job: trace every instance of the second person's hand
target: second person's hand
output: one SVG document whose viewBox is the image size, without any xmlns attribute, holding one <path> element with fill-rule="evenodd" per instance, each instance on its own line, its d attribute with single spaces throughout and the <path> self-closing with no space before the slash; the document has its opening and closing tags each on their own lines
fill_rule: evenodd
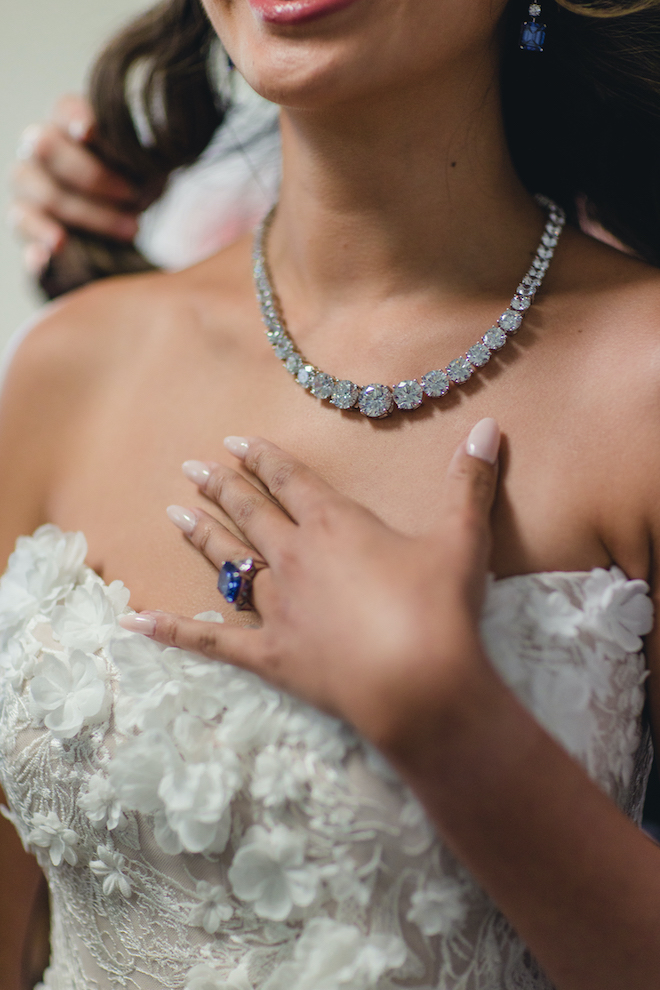
<svg viewBox="0 0 660 990">
<path fill-rule="evenodd" d="M 9 216 L 11 224 L 26 241 L 24 260 L 30 273 L 38 277 L 52 256 L 65 246 L 69 228 L 79 229 L 121 241 L 131 242 L 138 230 L 137 216 L 145 204 L 140 202 L 139 192 L 129 182 L 106 166 L 93 151 L 93 141 L 95 123 L 91 107 L 83 97 L 69 94 L 59 100 L 49 121 L 26 128 L 19 144 L 13 175 L 13 197 Z"/>
</svg>

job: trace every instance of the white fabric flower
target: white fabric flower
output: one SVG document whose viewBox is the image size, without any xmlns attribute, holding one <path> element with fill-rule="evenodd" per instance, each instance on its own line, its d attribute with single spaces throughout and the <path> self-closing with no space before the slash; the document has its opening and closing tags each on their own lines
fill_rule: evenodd
<svg viewBox="0 0 660 990">
<path fill-rule="evenodd" d="M 649 587 L 644 580 L 629 580 L 619 568 L 613 567 L 609 570 L 595 569 L 585 583 L 585 609 L 581 625 L 598 637 L 604 638 L 616 644 L 627 653 L 639 652 L 643 645 L 641 637 L 650 632 L 653 626 L 653 605 L 649 596 Z"/>
<path fill-rule="evenodd" d="M 374 990 L 383 975 L 402 966 L 407 954 L 403 941 L 398 936 L 377 934 L 366 936 L 354 925 L 342 924 L 328 918 L 316 918 L 308 924 L 295 946 L 293 961 L 281 965 L 265 983 L 263 990 Z"/>
<path fill-rule="evenodd" d="M 302 796 L 305 784 L 309 779 L 310 773 L 301 753 L 289 747 L 279 747 L 270 744 L 256 756 L 251 787 L 252 796 L 257 800 L 261 800 L 266 807 L 275 807 L 290 801 L 298 801 Z"/>
<path fill-rule="evenodd" d="M 373 868 L 371 862 L 366 870 L 359 868 L 354 858 L 348 854 L 348 848 L 344 846 L 333 849 L 334 861 L 320 867 L 320 876 L 327 885 L 334 899 L 339 902 L 350 899 L 364 907 L 369 903 L 379 860 L 374 860 Z M 364 875 L 372 882 L 364 882 Z"/>
<path fill-rule="evenodd" d="M 156 730 L 150 730 L 131 739 L 118 748 L 108 769 L 110 782 L 121 803 L 125 807 L 148 815 L 163 809 L 163 801 L 159 794 L 159 787 L 165 774 L 180 758 L 171 738 L 164 732 Z"/>
<path fill-rule="evenodd" d="M 68 590 L 78 578 L 87 552 L 87 545 L 82 533 L 63 534 L 56 526 L 46 525 L 39 528 L 32 537 L 21 537 L 17 540 L 16 548 L 9 559 L 6 572 L 0 581 L 0 625 L 7 626 L 30 617 L 38 611 L 44 611 Z"/>
<path fill-rule="evenodd" d="M 188 924 L 197 927 L 202 927 L 209 934 L 215 934 L 219 929 L 222 923 L 227 921 L 234 915 L 234 910 L 230 902 L 228 892 L 222 884 L 213 885 L 205 881 L 199 881 L 196 886 L 196 894 L 201 903 L 193 907 L 189 915 Z"/>
<path fill-rule="evenodd" d="M 180 760 L 165 774 L 160 784 L 158 793 L 164 804 L 167 822 L 172 831 L 179 837 L 183 848 L 190 852 L 223 851 L 229 834 L 229 823 L 227 813 L 231 801 L 243 782 L 235 754 L 223 750 L 216 755 L 216 759 L 201 763 L 185 763 Z"/>
<path fill-rule="evenodd" d="M 106 645 L 110 639 L 116 626 L 115 612 L 112 602 L 98 583 L 89 588 L 82 586 L 74 588 L 67 596 L 62 604 L 55 607 L 52 614 L 51 625 L 54 635 L 62 644 L 70 649 L 77 649 L 89 653 L 94 653 Z"/>
<path fill-rule="evenodd" d="M 546 588 L 534 588 L 527 598 L 526 609 L 528 620 L 547 636 L 567 639 L 573 637 L 583 617 L 582 611 L 573 605 L 567 596 L 563 591 L 557 590 L 549 592 Z"/>
<path fill-rule="evenodd" d="M 76 865 L 78 861 L 76 847 L 79 841 L 79 837 L 76 832 L 63 824 L 55 812 L 51 811 L 46 815 L 35 813 L 32 818 L 32 828 L 28 836 L 28 844 L 37 846 L 48 850 L 53 866 L 59 866 L 63 860 L 72 866 Z"/>
<path fill-rule="evenodd" d="M 69 657 L 58 657 L 52 654 L 45 654 L 30 685 L 33 712 L 53 734 L 56 738 L 67 739 L 74 737 L 88 721 L 101 712 L 106 697 L 106 684 L 101 662 L 96 658 L 76 649 Z"/>
<path fill-rule="evenodd" d="M 97 849 L 98 859 L 90 861 L 90 870 L 103 881 L 103 894 L 108 897 L 118 893 L 125 899 L 129 899 L 132 895 L 132 886 L 125 873 L 126 861 L 125 857 L 117 852 L 105 846 L 99 845 Z"/>
<path fill-rule="evenodd" d="M 87 781 L 87 790 L 78 797 L 78 805 L 85 813 L 88 819 L 99 828 L 105 827 L 110 831 L 123 828 L 126 824 L 126 818 L 123 813 L 119 799 L 109 779 L 99 774 L 95 774 Z"/>
<path fill-rule="evenodd" d="M 7 681 L 16 692 L 20 692 L 25 681 L 34 675 L 37 663 L 37 656 L 42 648 L 40 643 L 28 635 L 21 637 L 11 637 L 4 648 L 0 653 L 0 670 L 7 679 Z"/>
<path fill-rule="evenodd" d="M 428 881 L 426 885 L 412 894 L 410 908 L 406 916 L 408 920 L 416 924 L 424 935 L 429 936 L 438 935 L 449 936 L 461 926 L 465 920 L 467 912 L 467 905 L 464 885 L 450 877 L 446 876 L 441 878 Z"/>
<path fill-rule="evenodd" d="M 184 990 L 253 990 L 253 986 L 248 977 L 246 964 L 242 963 L 226 976 L 221 975 L 218 970 L 207 964 L 203 963 L 195 966 L 188 975 Z"/>
<path fill-rule="evenodd" d="M 217 751 L 211 760 L 201 763 L 189 763 L 184 761 L 169 735 L 161 730 L 150 730 L 137 736 L 119 748 L 110 765 L 110 780 L 123 806 L 148 814 L 156 814 L 155 835 L 163 850 L 173 856 L 184 849 L 190 852 L 222 852 L 229 835 L 229 804 L 242 783 L 237 757 L 230 751 Z"/>
<path fill-rule="evenodd" d="M 257 825 L 248 830 L 229 870 L 228 875 L 236 896 L 245 901 L 252 902 L 256 915 L 276 921 L 282 921 L 288 917 L 295 906 L 305 907 L 312 903 L 316 895 L 319 877 L 317 867 L 305 862 L 305 837 L 280 824 L 270 831 Z"/>
<path fill-rule="evenodd" d="M 230 748 L 240 753 L 260 748 L 277 741 L 282 729 L 283 716 L 287 709 L 289 702 L 280 694 L 254 675 L 225 666 L 226 680 L 222 689 L 222 695 L 226 710 L 220 723 L 217 728 L 217 738 L 219 745 Z"/>
</svg>

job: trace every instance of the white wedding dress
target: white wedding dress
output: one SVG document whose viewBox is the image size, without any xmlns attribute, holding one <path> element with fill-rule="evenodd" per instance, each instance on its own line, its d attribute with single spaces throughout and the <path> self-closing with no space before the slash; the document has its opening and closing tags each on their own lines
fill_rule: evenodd
<svg viewBox="0 0 660 990">
<path fill-rule="evenodd" d="M 129 593 L 119 581 L 107 586 L 85 563 L 85 538 L 47 526 L 20 540 L 0 585 L 0 777 L 17 830 L 49 878 L 52 912 L 52 959 L 44 984 L 47 990 L 328 990 L 548 990 L 549 982 L 499 911 L 437 837 L 417 802 L 378 755 L 349 729 L 234 667 L 162 647 L 117 627 L 116 616 L 128 610 Z M 482 631 L 493 663 L 523 702 L 625 812 L 638 821 L 650 762 L 649 731 L 643 716 L 645 667 L 641 639 L 653 622 L 647 585 L 616 569 L 527 575 L 489 583 Z"/>
</svg>

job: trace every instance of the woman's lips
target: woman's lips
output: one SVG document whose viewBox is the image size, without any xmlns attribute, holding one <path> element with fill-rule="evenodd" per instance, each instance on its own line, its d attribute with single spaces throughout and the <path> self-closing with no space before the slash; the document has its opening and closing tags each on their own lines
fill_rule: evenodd
<svg viewBox="0 0 660 990">
<path fill-rule="evenodd" d="M 355 0 L 248 0 L 251 7 L 263 21 L 275 24 L 298 24 L 336 12 L 357 1 Z"/>
</svg>

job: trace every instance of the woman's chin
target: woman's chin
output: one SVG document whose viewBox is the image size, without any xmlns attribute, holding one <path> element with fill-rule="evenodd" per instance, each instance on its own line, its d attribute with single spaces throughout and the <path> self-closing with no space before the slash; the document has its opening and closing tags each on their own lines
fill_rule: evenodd
<svg viewBox="0 0 660 990">
<path fill-rule="evenodd" d="M 278 59 L 251 59 L 245 70 L 237 60 L 237 67 L 248 83 L 261 97 L 284 107 L 311 111 L 325 109 L 337 104 L 344 104 L 359 97 L 370 82 L 359 77 L 363 74 L 358 66 L 355 72 L 347 61 L 335 58 L 325 59 L 313 56 L 307 57 L 299 50 L 295 57 L 285 62 Z"/>
</svg>

